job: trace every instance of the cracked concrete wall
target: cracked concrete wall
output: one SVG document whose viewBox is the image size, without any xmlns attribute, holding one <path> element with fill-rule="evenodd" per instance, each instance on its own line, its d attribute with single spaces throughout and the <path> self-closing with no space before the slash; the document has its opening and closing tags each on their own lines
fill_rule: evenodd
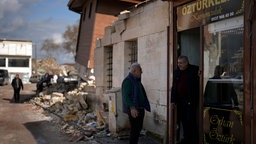
<svg viewBox="0 0 256 144">
<path fill-rule="evenodd" d="M 128 73 L 129 62 L 128 61 L 128 51 L 126 43 L 132 40 L 136 40 L 138 49 L 138 61 L 141 65 L 143 70 L 142 79 L 142 83 L 144 84 L 151 106 L 152 110 L 149 114 L 147 111 L 144 121 L 144 128 L 163 137 L 166 131 L 166 122 L 167 118 L 166 115 L 167 111 L 166 107 L 167 103 L 166 101 L 167 97 L 167 38 L 168 14 L 168 7 L 167 3 L 159 0 L 158 0 L 147 3 L 147 4 L 129 12 L 118 16 L 119 19 L 109 26 L 105 28 L 105 36 L 97 41 L 97 49 L 95 52 L 95 73 L 97 89 L 101 89 L 101 93 L 97 93 L 97 95 L 103 95 L 105 90 L 101 84 L 104 84 L 102 76 L 104 69 L 102 63 L 104 63 L 100 57 L 104 57 L 104 47 L 112 45 L 113 51 L 113 68 L 112 75 L 113 73 L 112 86 L 115 88 L 120 88 L 123 79 Z"/>
</svg>

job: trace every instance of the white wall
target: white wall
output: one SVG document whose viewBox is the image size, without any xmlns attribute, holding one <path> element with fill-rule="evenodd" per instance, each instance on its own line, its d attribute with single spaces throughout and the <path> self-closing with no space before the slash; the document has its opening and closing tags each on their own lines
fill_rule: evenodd
<svg viewBox="0 0 256 144">
<path fill-rule="evenodd" d="M 23 56 L 32 56 L 32 42 L 22 41 L 11 41 L 5 40 L 7 41 L 1 41 L 0 44 L 0 55 L 9 55 L 18 56 L 16 55 Z"/>
<path fill-rule="evenodd" d="M 105 29 L 105 35 L 102 39 L 98 40 L 97 50 L 95 52 L 95 69 L 96 85 L 98 89 L 98 84 L 103 84 L 97 80 L 102 80 L 101 75 L 103 71 L 101 68 L 103 62 L 99 59 L 103 52 L 99 50 L 104 48 L 104 46 L 113 45 L 113 82 L 112 86 L 120 89 L 122 81 L 128 72 L 126 59 L 127 50 L 125 46 L 125 41 L 133 40 L 136 39 L 138 44 L 138 62 L 141 64 L 143 72 L 142 77 L 142 82 L 145 88 L 151 105 L 152 111 L 151 113 L 146 113 L 146 116 L 144 120 L 144 127 L 151 132 L 164 136 L 166 129 L 166 124 L 167 116 L 166 118 L 167 81 L 167 37 L 168 15 L 168 7 L 167 3 L 160 0 L 149 2 L 149 3 L 131 12 L 119 16 L 119 20 L 115 22 L 110 26 Z M 97 95 L 101 95 L 99 92 Z"/>
<path fill-rule="evenodd" d="M 20 74 L 22 79 L 24 83 L 28 83 L 29 81 L 29 77 L 31 76 L 32 70 L 32 41 L 22 41 L 16 40 L 18 41 L 12 40 L 3 40 L 1 41 L 0 42 L 0 57 L 6 59 L 6 66 L 4 67 L 0 67 L 8 70 L 10 77 L 10 81 L 14 78 L 16 73 Z M 23 58 L 29 58 L 29 67 L 8 67 L 8 62 L 9 58 L 16 58 L 14 57 Z"/>
</svg>

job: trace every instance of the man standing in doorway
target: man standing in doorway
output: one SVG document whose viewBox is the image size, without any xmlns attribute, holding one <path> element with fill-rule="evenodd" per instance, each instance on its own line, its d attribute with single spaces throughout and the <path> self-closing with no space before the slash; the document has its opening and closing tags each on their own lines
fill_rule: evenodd
<svg viewBox="0 0 256 144">
<path fill-rule="evenodd" d="M 140 64 L 136 63 L 133 63 L 130 68 L 130 71 L 127 77 L 123 80 L 122 85 L 122 90 L 123 108 L 123 112 L 127 114 L 128 114 L 131 128 L 130 133 L 130 144 L 137 144 L 139 139 L 140 133 L 142 129 L 143 125 L 143 121 L 145 113 L 145 109 L 150 112 L 151 111 L 149 102 L 144 88 L 141 82 L 141 78 L 142 70 Z"/>
<path fill-rule="evenodd" d="M 183 138 L 184 138 L 181 142 L 181 143 L 188 144 L 198 144 L 198 119 L 199 97 L 199 67 L 194 65 L 189 64 L 189 60 L 188 60 L 187 56 L 179 56 L 178 61 L 178 65 L 177 69 L 174 71 L 173 84 L 171 94 L 171 100 L 177 107 L 177 121 L 180 128 L 180 123 L 182 124 L 183 130 Z"/>
<path fill-rule="evenodd" d="M 22 80 L 19 78 L 19 74 L 16 74 L 15 78 L 13 79 L 11 84 L 13 88 L 14 92 L 14 99 L 15 103 L 19 103 L 20 101 L 20 92 L 21 88 L 23 90 L 24 87 L 23 86 Z"/>
</svg>

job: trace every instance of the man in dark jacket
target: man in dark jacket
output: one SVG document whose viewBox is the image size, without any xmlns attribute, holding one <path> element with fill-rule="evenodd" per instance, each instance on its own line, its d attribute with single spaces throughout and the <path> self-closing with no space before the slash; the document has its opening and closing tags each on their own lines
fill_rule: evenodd
<svg viewBox="0 0 256 144">
<path fill-rule="evenodd" d="M 44 77 L 43 75 L 41 79 L 37 84 L 37 92 L 39 92 L 43 91 L 44 87 L 49 87 L 51 84 L 51 79 L 52 77 L 48 74 L 50 73 L 45 73 Z"/>
<path fill-rule="evenodd" d="M 222 75 L 225 73 L 224 68 L 223 66 L 218 65 L 215 67 L 214 76 L 211 78 L 210 78 L 206 85 L 205 89 L 204 98 L 204 105 L 206 106 L 226 108 L 238 108 L 238 99 L 233 85 L 232 82 L 225 82 L 225 80 L 222 81 Z"/>
<path fill-rule="evenodd" d="M 23 86 L 22 80 L 19 78 L 19 74 L 16 74 L 16 77 L 13 79 L 11 84 L 13 88 L 14 92 L 14 99 L 15 103 L 19 103 L 20 101 L 20 92 L 21 88 L 23 90 L 24 87 Z"/>
<path fill-rule="evenodd" d="M 137 144 L 139 139 L 139 136 L 143 126 L 143 121 L 145 113 L 145 109 L 150 112 L 151 111 L 149 102 L 144 88 L 141 82 L 141 78 L 142 70 L 140 64 L 136 63 L 135 63 L 131 65 L 129 75 L 123 80 L 122 85 L 122 90 L 123 108 L 123 112 L 128 114 L 131 128 L 130 133 L 130 144 Z"/>
<path fill-rule="evenodd" d="M 46 74 L 42 77 L 41 82 L 44 83 L 45 82 L 47 86 L 49 86 L 51 82 L 51 78 L 53 78 L 48 74 L 50 73 L 44 73 Z"/>
<path fill-rule="evenodd" d="M 172 103 L 174 103 L 177 107 L 177 119 L 178 125 L 182 124 L 183 130 L 183 143 L 188 144 L 198 144 L 198 125 L 197 121 L 198 117 L 199 93 L 199 67 L 194 65 L 189 64 L 189 59 L 185 56 L 179 56 L 178 61 L 178 68 L 174 71 L 173 84 L 171 93 L 171 97 Z"/>
</svg>

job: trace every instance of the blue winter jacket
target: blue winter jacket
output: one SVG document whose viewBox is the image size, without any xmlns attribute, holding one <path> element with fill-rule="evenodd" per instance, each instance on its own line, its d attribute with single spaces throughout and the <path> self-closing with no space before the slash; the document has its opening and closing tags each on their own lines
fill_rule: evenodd
<svg viewBox="0 0 256 144">
<path fill-rule="evenodd" d="M 140 109 L 145 109 L 150 112 L 151 110 L 149 102 L 144 88 L 141 82 L 141 80 L 135 77 L 130 73 L 129 74 L 123 81 L 122 84 L 122 92 L 123 108 L 123 112 L 128 114 L 130 113 L 130 109 L 131 107 L 135 107 L 137 110 Z M 131 88 L 131 91 L 127 91 L 127 88 Z"/>
</svg>

